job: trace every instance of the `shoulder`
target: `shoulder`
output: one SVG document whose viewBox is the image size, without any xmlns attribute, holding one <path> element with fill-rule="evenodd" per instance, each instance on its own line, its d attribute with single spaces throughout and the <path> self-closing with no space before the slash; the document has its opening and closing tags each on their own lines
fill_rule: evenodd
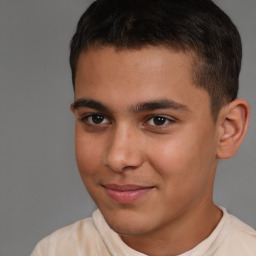
<svg viewBox="0 0 256 256">
<path fill-rule="evenodd" d="M 67 240 L 69 241 L 75 239 L 73 240 L 77 240 L 86 239 L 87 235 L 87 234 L 91 234 L 96 232 L 91 218 L 87 218 L 87 219 L 80 220 L 72 224 L 65 227 L 59 229 L 54 232 L 44 239 L 48 241 L 48 242 L 52 242 L 57 240 L 61 240 L 63 241 Z"/>
<path fill-rule="evenodd" d="M 251 227 L 245 223 L 240 220 L 236 217 L 232 215 L 228 214 L 229 226 L 227 230 L 226 236 L 221 247 L 224 251 L 229 253 L 229 255 L 233 255 L 254 256 L 256 255 L 256 231 Z"/>
<path fill-rule="evenodd" d="M 256 230 L 251 227 L 236 217 L 232 215 L 230 215 L 230 232 L 234 238 L 234 239 L 236 238 L 240 240 L 245 241 L 249 243 L 252 243 L 252 245 L 256 246 Z"/>
<path fill-rule="evenodd" d="M 101 239 L 99 234 L 93 223 L 92 218 L 88 218 L 76 222 L 73 224 L 60 229 L 54 232 L 40 241 L 35 248 L 31 255 L 32 256 L 46 256 L 59 255 L 76 255 L 76 252 L 81 251 L 95 250 L 96 247 L 101 243 Z"/>
</svg>

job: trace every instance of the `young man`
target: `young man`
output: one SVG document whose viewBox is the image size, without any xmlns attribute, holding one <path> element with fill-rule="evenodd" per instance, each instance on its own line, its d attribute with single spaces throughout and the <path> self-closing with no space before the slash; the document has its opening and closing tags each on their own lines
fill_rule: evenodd
<svg viewBox="0 0 256 256">
<path fill-rule="evenodd" d="M 71 109 L 76 117 L 76 156 L 81 177 L 89 193 L 99 208 L 91 218 L 83 220 L 57 231 L 39 243 L 32 254 L 33 256 L 44 255 L 77 255 L 136 256 L 213 255 L 256 256 L 256 231 L 229 214 L 226 210 L 215 205 L 212 198 L 214 179 L 218 160 L 233 157 L 245 136 L 249 120 L 249 106 L 245 100 L 237 99 L 238 83 L 241 61 L 241 43 L 238 31 L 226 14 L 209 0 L 98 0 L 91 5 L 81 18 L 71 44 L 70 60 L 75 97 Z"/>
</svg>

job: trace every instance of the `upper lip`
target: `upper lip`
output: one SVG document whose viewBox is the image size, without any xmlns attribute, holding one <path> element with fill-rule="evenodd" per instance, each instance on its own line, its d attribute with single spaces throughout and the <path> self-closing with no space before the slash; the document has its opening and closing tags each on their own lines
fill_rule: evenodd
<svg viewBox="0 0 256 256">
<path fill-rule="evenodd" d="M 106 184 L 102 186 L 108 189 L 120 191 L 130 191 L 144 189 L 153 188 L 153 186 L 146 186 L 131 184 L 126 184 L 122 185 L 116 184 Z"/>
</svg>

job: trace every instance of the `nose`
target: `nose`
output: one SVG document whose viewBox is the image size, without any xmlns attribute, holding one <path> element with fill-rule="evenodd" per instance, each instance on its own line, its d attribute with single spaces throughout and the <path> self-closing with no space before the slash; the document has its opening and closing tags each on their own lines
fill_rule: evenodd
<svg viewBox="0 0 256 256">
<path fill-rule="evenodd" d="M 142 146 L 141 137 L 138 131 L 134 131 L 136 130 L 129 127 L 124 126 L 116 128 L 111 137 L 109 143 L 109 145 L 105 153 L 104 164 L 114 172 L 122 172 L 126 170 L 133 170 L 139 167 L 143 164 L 144 160 L 144 156 L 142 150 Z"/>
</svg>

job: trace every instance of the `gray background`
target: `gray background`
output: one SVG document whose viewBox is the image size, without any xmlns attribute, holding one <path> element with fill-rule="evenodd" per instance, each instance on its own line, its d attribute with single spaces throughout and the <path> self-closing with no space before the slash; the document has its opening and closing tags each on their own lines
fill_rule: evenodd
<svg viewBox="0 0 256 256">
<path fill-rule="evenodd" d="M 68 45 L 79 17 L 91 1 L 74 0 L 70 1 L 64 0 L 0 0 L 0 153 L 0 256 L 24 256 L 29 254 L 38 240 L 57 229 L 85 217 L 90 216 L 95 207 L 86 192 L 80 180 L 75 161 L 74 152 L 74 119 L 68 108 L 73 98 L 68 58 Z M 251 105 L 252 113 L 250 128 L 244 143 L 234 159 L 221 162 L 217 173 L 215 189 L 215 199 L 217 204 L 226 206 L 228 210 L 252 226 L 256 228 L 256 174 L 255 170 L 256 146 L 256 91 L 255 87 L 256 75 L 256 0 L 218 0 L 217 2 L 231 17 L 240 30 L 243 42 L 244 53 L 243 64 L 240 82 L 241 88 L 239 96 L 248 100 Z"/>
</svg>

